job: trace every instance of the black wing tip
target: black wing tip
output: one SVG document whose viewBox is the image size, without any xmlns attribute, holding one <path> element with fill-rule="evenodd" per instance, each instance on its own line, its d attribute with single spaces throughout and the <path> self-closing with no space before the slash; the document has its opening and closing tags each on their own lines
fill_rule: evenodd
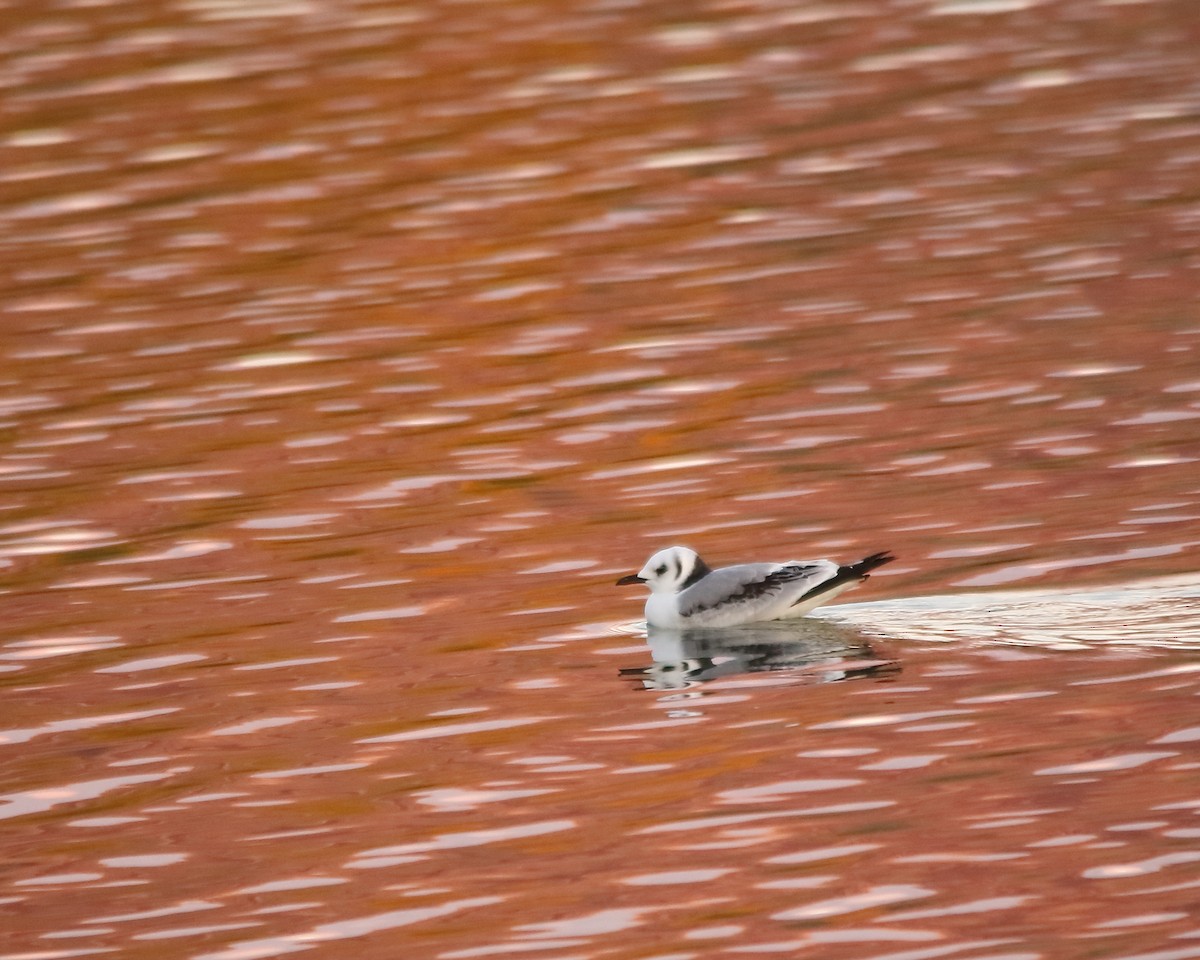
<svg viewBox="0 0 1200 960">
<path fill-rule="evenodd" d="M 848 565 L 847 569 L 865 579 L 871 571 L 883 565 L 893 561 L 897 558 L 889 551 L 882 551 L 866 557 L 854 564 Z"/>
<path fill-rule="evenodd" d="M 869 578 L 869 572 L 896 559 L 889 551 L 882 551 L 871 555 L 853 564 L 841 565 L 834 576 L 818 584 L 800 597 L 797 603 L 814 598 L 849 583 L 856 582 L 861 583 Z"/>
</svg>

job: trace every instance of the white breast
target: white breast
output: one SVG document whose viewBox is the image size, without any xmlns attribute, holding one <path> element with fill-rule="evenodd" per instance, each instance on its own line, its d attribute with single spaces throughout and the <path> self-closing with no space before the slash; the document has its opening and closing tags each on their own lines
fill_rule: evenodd
<svg viewBox="0 0 1200 960">
<path fill-rule="evenodd" d="M 668 628 L 678 628 L 685 625 L 677 610 L 677 595 L 669 594 L 651 594 L 645 605 L 645 616 L 648 623 L 657 627 Z"/>
</svg>

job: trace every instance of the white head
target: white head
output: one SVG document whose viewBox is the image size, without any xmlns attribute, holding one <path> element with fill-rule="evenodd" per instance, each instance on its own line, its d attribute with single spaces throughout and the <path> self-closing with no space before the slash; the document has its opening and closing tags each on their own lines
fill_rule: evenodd
<svg viewBox="0 0 1200 960">
<path fill-rule="evenodd" d="M 621 585 L 637 582 L 645 583 L 653 594 L 676 594 L 711 571 L 695 551 L 683 546 L 673 546 L 655 553 L 637 574 L 624 577 L 616 582 Z"/>
</svg>

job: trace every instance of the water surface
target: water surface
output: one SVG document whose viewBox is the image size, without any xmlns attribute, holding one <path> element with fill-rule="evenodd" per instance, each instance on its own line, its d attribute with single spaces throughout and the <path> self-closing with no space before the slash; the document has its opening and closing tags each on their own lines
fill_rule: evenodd
<svg viewBox="0 0 1200 960">
<path fill-rule="evenodd" d="M 0 818 L 4 818 L 0 960 L 93 956 L 243 960 L 270 956 L 656 958 L 816 954 L 836 960 L 1200 957 L 1197 600 L 1200 323 L 1196 318 L 1200 84 L 1190 3 L 1022 0 L 664 5 L 607 2 L 391 4 L 129 0 L 12 7 L 0 32 L 0 571 L 6 622 L 0 642 Z M 611 583 L 674 541 L 700 549 L 710 563 L 894 551 L 900 559 L 792 636 L 646 637 L 638 596 Z"/>
</svg>

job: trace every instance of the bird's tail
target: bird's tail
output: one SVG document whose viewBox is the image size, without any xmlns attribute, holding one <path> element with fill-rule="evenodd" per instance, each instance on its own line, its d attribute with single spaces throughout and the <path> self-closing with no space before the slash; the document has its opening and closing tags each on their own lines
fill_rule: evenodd
<svg viewBox="0 0 1200 960">
<path fill-rule="evenodd" d="M 840 566 L 835 575 L 815 586 L 792 604 L 792 608 L 801 607 L 806 610 L 813 608 L 817 603 L 812 603 L 820 597 L 827 598 L 817 602 L 823 603 L 855 585 L 868 579 L 870 571 L 895 559 L 891 552 L 883 551 L 869 556 L 854 564 Z"/>
</svg>

